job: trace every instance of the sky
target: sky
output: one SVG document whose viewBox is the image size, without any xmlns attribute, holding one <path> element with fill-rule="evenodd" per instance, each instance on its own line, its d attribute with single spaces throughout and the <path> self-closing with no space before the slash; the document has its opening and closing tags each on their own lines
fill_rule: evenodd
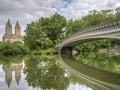
<svg viewBox="0 0 120 90">
<path fill-rule="evenodd" d="M 26 28 L 27 24 L 31 23 L 33 21 L 37 20 L 42 17 L 49 17 L 53 15 L 56 12 L 64 16 L 67 20 L 72 19 L 79 19 L 83 16 L 87 15 L 88 13 L 88 11 L 94 10 L 94 9 L 99 11 L 101 10 L 110 9 L 114 9 L 118 7 L 120 7 L 120 0 L 0 0 L 0 41 L 2 41 L 2 38 L 5 32 L 5 26 L 8 20 L 9 19 L 10 19 L 12 26 L 13 30 L 13 34 L 14 32 L 15 24 L 18 19 L 21 29 L 22 35 L 25 35 L 24 31 Z"/>
</svg>

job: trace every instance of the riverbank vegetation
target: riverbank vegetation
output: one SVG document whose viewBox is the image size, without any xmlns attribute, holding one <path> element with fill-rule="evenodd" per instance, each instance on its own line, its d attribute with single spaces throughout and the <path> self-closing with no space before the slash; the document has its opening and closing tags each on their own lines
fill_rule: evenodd
<svg viewBox="0 0 120 90">
<path fill-rule="evenodd" d="M 22 54 L 22 55 L 26 54 L 27 50 L 26 48 L 25 50 L 24 44 L 20 42 L 15 42 L 11 43 L 7 42 L 2 42 L 4 43 L 0 43 L 0 55 L 15 55 Z"/>
</svg>

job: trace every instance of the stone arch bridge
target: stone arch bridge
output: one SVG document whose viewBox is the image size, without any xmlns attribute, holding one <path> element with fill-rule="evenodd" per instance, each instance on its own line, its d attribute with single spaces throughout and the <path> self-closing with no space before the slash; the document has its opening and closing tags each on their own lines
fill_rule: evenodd
<svg viewBox="0 0 120 90">
<path fill-rule="evenodd" d="M 107 39 L 111 39 L 115 38 L 116 39 L 120 39 L 120 19 L 116 19 L 118 20 L 115 20 L 98 25 L 94 26 L 93 26 L 84 30 L 76 32 L 76 33 L 70 36 L 63 41 L 57 45 L 55 46 L 59 48 L 59 53 L 66 54 L 72 54 L 72 49 L 73 47 L 85 42 L 94 41 L 92 40 Z"/>
</svg>

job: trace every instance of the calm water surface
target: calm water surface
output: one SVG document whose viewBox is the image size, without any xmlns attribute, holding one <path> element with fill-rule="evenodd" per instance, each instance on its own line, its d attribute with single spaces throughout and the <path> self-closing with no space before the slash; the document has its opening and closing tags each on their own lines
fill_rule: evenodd
<svg viewBox="0 0 120 90">
<path fill-rule="evenodd" d="M 120 55 L 100 53 L 84 53 L 71 57 L 67 55 L 61 55 L 61 57 L 57 56 L 58 55 L 44 56 L 39 55 L 23 56 L 9 56 L 3 57 L 5 56 L 0 56 L 0 90 L 120 90 Z"/>
</svg>

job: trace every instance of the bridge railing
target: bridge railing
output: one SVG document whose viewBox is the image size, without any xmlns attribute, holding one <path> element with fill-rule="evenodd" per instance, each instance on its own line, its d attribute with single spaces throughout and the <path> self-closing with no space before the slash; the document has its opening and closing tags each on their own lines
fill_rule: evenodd
<svg viewBox="0 0 120 90">
<path fill-rule="evenodd" d="M 91 27 L 83 30 L 84 31 L 79 31 L 72 35 L 74 35 L 74 36 L 82 34 L 87 33 L 95 32 L 108 30 L 113 29 L 118 27 L 119 29 L 120 27 L 120 19 L 116 19 L 118 20 L 115 20 L 101 24 L 94 26 Z"/>
<path fill-rule="evenodd" d="M 114 20 L 97 25 L 93 26 L 92 26 L 89 28 L 83 29 L 81 32 L 81 30 L 75 33 L 69 37 L 67 39 L 63 40 L 63 42 L 70 39 L 79 35 L 84 35 L 82 34 L 89 33 L 98 32 L 102 31 L 111 30 L 115 28 L 120 28 L 120 19 L 116 19 L 118 20 Z"/>
</svg>

